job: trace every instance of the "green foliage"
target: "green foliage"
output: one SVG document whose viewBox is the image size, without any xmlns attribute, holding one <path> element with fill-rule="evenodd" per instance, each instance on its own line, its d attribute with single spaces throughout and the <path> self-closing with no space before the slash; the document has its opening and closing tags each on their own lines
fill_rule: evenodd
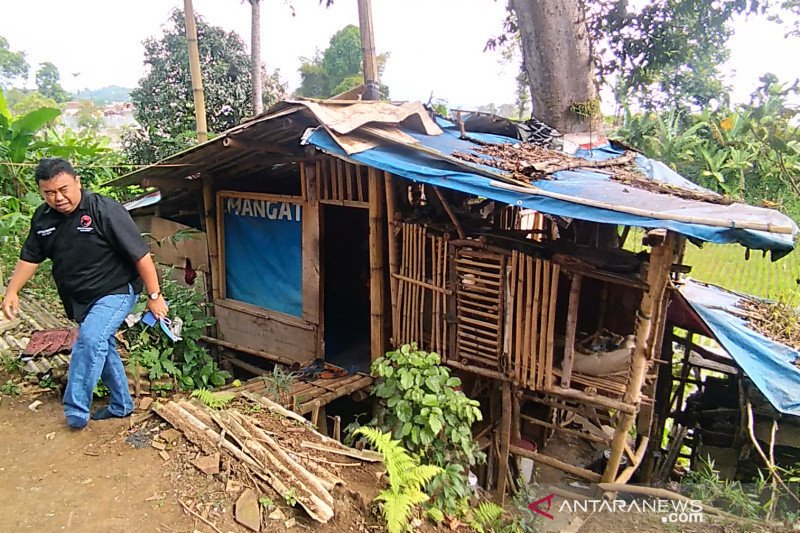
<svg viewBox="0 0 800 533">
<path fill-rule="evenodd" d="M 19 386 L 16 383 L 9 379 L 6 383 L 0 386 L 0 393 L 10 396 L 19 396 L 21 393 Z"/>
<path fill-rule="evenodd" d="M 301 66 L 299 70 L 301 75 L 301 85 L 297 93 L 302 96 L 317 98 L 326 98 L 346 91 L 363 83 L 362 53 L 359 27 L 352 25 L 348 25 L 333 35 L 330 40 L 328 48 L 322 53 L 318 52 L 313 59 L 301 58 Z M 377 59 L 379 73 L 382 71 L 388 58 L 388 54 L 380 54 Z M 388 87 L 380 85 L 381 98 L 388 99 Z"/>
<path fill-rule="evenodd" d="M 258 500 L 260 505 L 267 509 L 274 507 L 274 503 L 272 499 L 267 497 L 262 497 Z"/>
<path fill-rule="evenodd" d="M 93 391 L 93 396 L 97 398 L 101 398 L 107 396 L 110 392 L 107 386 L 102 383 L 103 382 L 99 380 Z"/>
<path fill-rule="evenodd" d="M 273 368 L 272 373 L 263 377 L 266 391 L 271 395 L 276 402 L 285 405 L 288 400 L 288 396 L 293 382 L 297 375 L 293 373 L 284 371 L 282 367 L 276 364 Z"/>
<path fill-rule="evenodd" d="M 180 317 L 184 323 L 181 332 L 182 340 L 173 343 L 157 328 L 150 328 L 140 322 L 125 331 L 125 336 L 130 348 L 129 366 L 134 367 L 138 366 L 147 369 L 150 380 L 169 377 L 183 390 L 221 386 L 229 376 L 228 372 L 221 371 L 206 349 L 199 345 L 198 341 L 206 328 L 214 323 L 214 319 L 204 313 L 203 296 L 193 289 L 186 287 L 171 279 L 168 272 L 162 276 L 161 288 L 165 299 L 169 302 L 169 314 L 171 318 Z M 133 310 L 139 312 L 144 311 L 145 303 L 143 299 Z"/>
<path fill-rule="evenodd" d="M 757 485 L 755 493 L 749 493 L 742 486 L 740 482 L 720 479 L 718 472 L 714 470 L 714 462 L 709 458 L 702 462 L 701 467 L 695 471 L 691 471 L 684 476 L 683 483 L 687 487 L 689 496 L 705 503 L 727 511 L 738 516 L 749 518 L 760 518 L 765 515 L 768 505 L 760 502 L 759 497 L 760 489 Z"/>
<path fill-rule="evenodd" d="M 19 358 L 9 355 L 0 352 L 0 363 L 7 373 L 14 373 L 18 371 L 23 367 L 22 362 Z"/>
<path fill-rule="evenodd" d="M 287 490 L 287 492 L 282 495 L 287 505 L 293 507 L 297 504 L 296 493 L 296 489 L 293 487 Z"/>
<path fill-rule="evenodd" d="M 226 392 L 212 392 L 205 388 L 199 388 L 191 392 L 191 397 L 196 398 L 209 408 L 216 410 L 222 409 L 236 396 L 232 393 Z"/>
<path fill-rule="evenodd" d="M 24 81 L 28 77 L 29 66 L 26 60 L 24 51 L 11 51 L 8 40 L 0 35 L 0 87 L 10 85 L 14 82 L 20 80 Z"/>
<path fill-rule="evenodd" d="M 131 93 L 135 117 L 141 127 L 129 129 L 123 137 L 122 146 L 132 163 L 151 163 L 188 147 L 195 143 L 195 114 L 183 13 L 179 10 L 173 10 L 164 33 L 159 39 L 151 38 L 145 41 L 145 64 L 150 67 L 148 73 Z M 212 132 L 221 132 L 237 125 L 246 117 L 253 114 L 250 99 L 252 83 L 250 75 L 250 58 L 243 41 L 237 34 L 206 23 L 202 17 L 197 17 L 197 33 L 208 128 Z M 264 100 L 274 99 L 275 77 L 265 76 Z"/>
<path fill-rule="evenodd" d="M 46 62 L 41 64 L 35 75 L 35 79 L 38 92 L 45 97 L 53 100 L 59 103 L 67 102 L 70 98 L 70 94 L 61 87 L 60 82 L 60 74 L 57 68 L 53 63 Z"/>
<path fill-rule="evenodd" d="M 355 434 L 363 437 L 378 451 L 383 455 L 383 462 L 387 469 L 390 486 L 376 497 L 376 501 L 383 502 L 382 512 L 390 533 L 400 533 L 408 528 L 408 518 L 414 507 L 427 501 L 430 497 L 421 490 L 441 471 L 440 467 L 427 464 L 420 464 L 420 459 L 418 455 L 413 455 L 401 445 L 400 440 L 393 440 L 390 433 L 382 433 L 379 429 L 363 427 L 356 430 Z"/>
<path fill-rule="evenodd" d="M 479 451 L 472 437 L 471 425 L 482 418 L 478 402 L 468 398 L 459 389 L 462 381 L 451 376 L 448 368 L 442 365 L 439 355 L 418 350 L 414 343 L 385 354 L 372 364 L 372 373 L 380 379 L 371 392 L 383 401 L 380 406 L 375 419 L 367 424 L 388 432 L 412 453 L 419 454 L 423 461 L 442 468 L 427 488 L 434 498 L 430 506 L 452 516 L 461 516 L 467 506 L 467 499 L 471 493 L 467 479 L 467 467 L 485 461 L 485 455 Z"/>
<path fill-rule="evenodd" d="M 77 92 L 75 97 L 80 100 L 89 100 L 98 105 L 106 104 L 114 102 L 129 102 L 131 99 L 131 89 L 122 87 L 115 85 L 111 85 L 99 89 L 93 90 L 86 89 Z"/>
<path fill-rule="evenodd" d="M 10 88 L 5 93 L 8 107 L 13 115 L 22 115 L 34 110 L 44 107 L 57 108 L 59 103 L 44 96 L 37 91 L 24 89 Z"/>
<path fill-rule="evenodd" d="M 503 513 L 503 508 L 492 502 L 482 502 L 474 511 L 474 518 L 468 523 L 477 533 L 484 533 L 487 531 L 495 531 L 500 524 L 500 519 Z"/>
<path fill-rule="evenodd" d="M 704 186 L 742 201 L 780 208 L 796 220 L 800 222 L 800 129 L 796 126 L 799 110 L 788 102 L 800 92 L 798 83 L 788 86 L 779 83 L 776 77 L 768 74 L 761 78 L 762 84 L 752 96 L 750 103 L 731 109 L 724 108 L 713 112 L 709 111 L 694 115 L 673 110 L 662 114 L 650 113 L 636 115 L 625 109 L 621 126 L 615 134 L 641 150 L 647 156 L 664 162 L 686 177 Z"/>
<path fill-rule="evenodd" d="M 372 366 L 372 373 L 381 379 L 373 389 L 373 394 L 387 402 L 381 408 L 373 425 L 390 432 L 396 438 L 401 439 L 412 453 L 422 453 L 424 458 L 435 464 L 443 466 L 451 462 L 474 465 L 481 457 L 472 438 L 471 425 L 482 418 L 478 402 L 468 398 L 458 389 L 462 383 L 459 378 L 451 377 L 449 369 L 441 364 L 439 355 L 418 350 L 416 344 L 403 346 L 377 359 Z"/>
</svg>

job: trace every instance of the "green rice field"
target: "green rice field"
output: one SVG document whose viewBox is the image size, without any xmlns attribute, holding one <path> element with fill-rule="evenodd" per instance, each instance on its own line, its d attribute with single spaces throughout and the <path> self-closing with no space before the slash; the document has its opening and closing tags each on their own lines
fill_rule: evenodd
<svg viewBox="0 0 800 533">
<path fill-rule="evenodd" d="M 691 266 L 693 270 L 687 275 L 694 279 L 721 286 L 734 291 L 750 294 L 800 307 L 800 250 L 796 250 L 776 262 L 772 262 L 768 253 L 765 257 L 761 251 L 751 250 L 749 259 L 745 258 L 746 249 L 738 244 L 723 245 L 706 243 L 700 248 L 687 242 L 684 264 Z M 628 238 L 625 248 L 638 252 L 642 248 L 641 241 L 643 230 L 633 230 Z"/>
</svg>

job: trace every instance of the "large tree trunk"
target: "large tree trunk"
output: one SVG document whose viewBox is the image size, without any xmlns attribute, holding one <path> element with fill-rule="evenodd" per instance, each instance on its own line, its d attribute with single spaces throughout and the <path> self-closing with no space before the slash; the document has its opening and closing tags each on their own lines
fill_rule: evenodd
<svg viewBox="0 0 800 533">
<path fill-rule="evenodd" d="M 260 0 L 249 0 L 251 7 L 251 66 L 252 90 L 252 106 L 254 111 L 254 115 L 258 115 L 263 112 L 263 104 L 262 91 L 263 87 L 261 74 L 260 17 Z"/>
<path fill-rule="evenodd" d="M 588 117 L 574 109 L 589 102 L 596 102 L 597 94 L 588 36 L 578 0 L 511 0 L 510 4 L 516 16 L 521 38 L 524 65 L 530 81 L 533 108 L 531 114 L 563 133 L 602 132 L 599 114 Z"/>
</svg>

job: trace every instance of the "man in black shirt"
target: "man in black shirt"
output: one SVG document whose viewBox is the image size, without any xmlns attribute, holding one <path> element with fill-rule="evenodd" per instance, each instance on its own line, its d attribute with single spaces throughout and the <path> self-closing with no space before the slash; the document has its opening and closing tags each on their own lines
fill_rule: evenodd
<svg viewBox="0 0 800 533">
<path fill-rule="evenodd" d="M 133 408 L 123 364 L 116 350 L 114 334 L 132 308 L 144 284 L 148 293 L 147 307 L 160 319 L 167 315 L 167 307 L 161 294 L 155 265 L 137 228 L 127 211 L 116 201 L 81 188 L 79 179 L 68 162 L 59 158 L 46 158 L 41 160 L 36 170 L 36 180 L 45 203 L 37 208 L 32 218 L 30 231 L 2 302 L 3 313 L 10 319 L 17 315 L 19 304 L 18 293 L 35 272 L 39 264 L 48 257 L 53 260 L 53 275 L 67 316 L 80 324 L 79 334 L 72 353 L 63 404 L 68 425 L 74 428 L 87 426 L 94 388 L 100 378 L 110 390 L 110 406 L 96 410 L 91 416 L 92 420 L 128 416 Z"/>
</svg>

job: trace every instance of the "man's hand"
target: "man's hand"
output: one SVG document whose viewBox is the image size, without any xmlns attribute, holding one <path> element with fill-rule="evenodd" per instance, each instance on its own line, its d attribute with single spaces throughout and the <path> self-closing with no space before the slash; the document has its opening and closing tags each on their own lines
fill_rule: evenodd
<svg viewBox="0 0 800 533">
<path fill-rule="evenodd" d="M 156 318 L 160 320 L 167 317 L 168 307 L 162 295 L 155 300 L 149 299 L 147 301 L 147 307 L 153 314 Z"/>
<path fill-rule="evenodd" d="M 5 316 L 8 320 L 13 320 L 17 315 L 19 308 L 19 299 L 18 295 L 14 292 L 8 290 L 2 302 L 2 306 L 3 312 Z"/>
</svg>

